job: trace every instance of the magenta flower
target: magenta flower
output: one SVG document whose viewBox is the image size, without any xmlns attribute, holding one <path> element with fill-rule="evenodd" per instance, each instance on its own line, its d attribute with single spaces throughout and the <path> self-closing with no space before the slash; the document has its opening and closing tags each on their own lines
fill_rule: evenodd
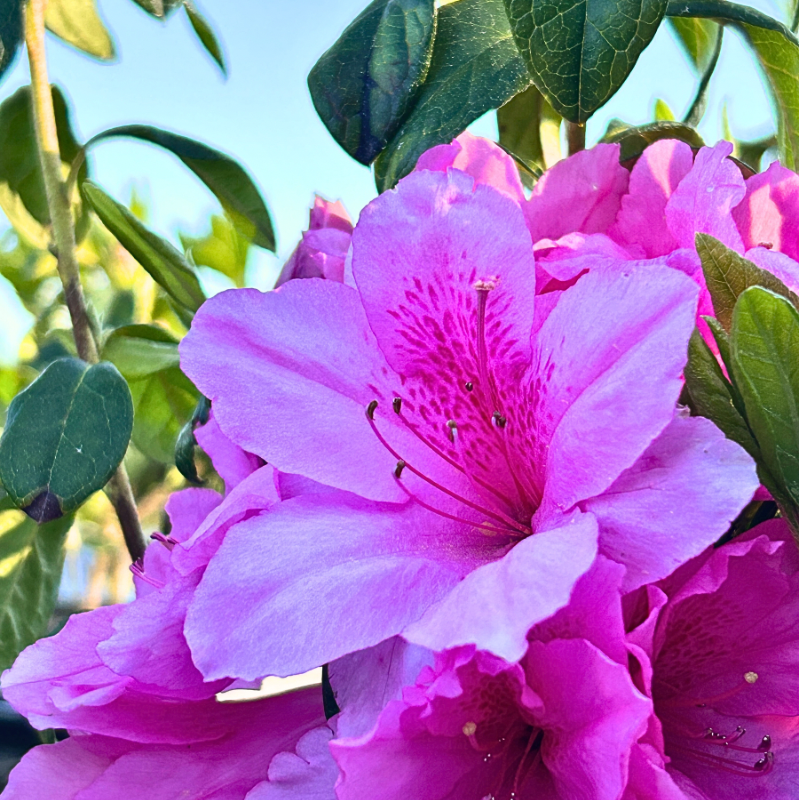
<svg viewBox="0 0 800 800">
<path fill-rule="evenodd" d="M 378 716 L 375 725 L 360 736 L 338 737 L 330 745 L 342 774 L 336 790 L 339 800 L 369 797 L 386 800 L 414 797 L 418 800 L 485 800 L 512 800 L 516 798 L 617 800 L 628 785 L 632 749 L 646 731 L 653 706 L 636 687 L 628 671 L 620 592 L 624 568 L 600 557 L 591 570 L 578 580 L 569 605 L 530 632 L 528 650 L 520 662 L 511 664 L 469 646 L 438 654 L 432 667 L 424 667 L 416 682 L 402 689 L 402 699 L 392 699 Z M 338 701 L 346 700 L 341 718 L 360 700 L 339 691 Z"/>
<path fill-rule="evenodd" d="M 293 279 L 302 278 L 320 277 L 341 282 L 344 276 L 345 260 L 350 243 L 353 227 L 348 215 L 340 201 L 333 203 L 316 196 L 309 220 L 309 229 L 303 234 L 302 239 L 284 266 L 277 280 L 276 288 Z"/>
<path fill-rule="evenodd" d="M 269 294 L 246 290 L 221 293 L 202 307 L 181 347 L 183 368 L 214 406 L 217 421 L 227 437 L 283 472 L 310 480 L 318 487 L 230 528 L 191 601 L 185 630 L 195 662 L 208 679 L 297 673 L 400 634 L 435 651 L 469 643 L 515 662 L 526 652 L 525 632 L 566 603 L 575 582 L 599 551 L 626 564 L 628 589 L 664 576 L 723 533 L 757 486 L 751 460 L 706 420 L 674 418 L 687 342 L 694 323 L 698 288 L 683 273 L 661 266 L 593 270 L 560 296 L 540 328 L 535 316 L 534 260 L 529 230 L 517 201 L 453 168 L 445 172 L 417 171 L 367 207 L 353 235 L 348 261 L 355 287 L 330 281 L 292 281 Z"/>
<path fill-rule="evenodd" d="M 719 549 L 712 549 L 685 565 L 660 584 L 647 587 L 627 599 L 630 648 L 636 656 L 637 683 L 654 701 L 653 731 L 639 755 L 644 764 L 647 751 L 657 760 L 666 755 L 668 773 L 690 798 L 706 800 L 780 800 L 798 795 L 798 681 L 797 548 L 783 520 L 772 520 Z"/>
<path fill-rule="evenodd" d="M 195 800 L 277 800 L 288 797 L 334 800 L 333 789 L 337 771 L 327 747 L 332 733 L 321 714 L 319 689 L 312 688 L 289 694 L 243 703 L 210 703 L 192 709 L 191 721 L 199 732 L 212 731 L 188 744 L 153 743 L 72 732 L 70 738 L 53 744 L 37 746 L 26 754 L 12 772 L 3 796 L 9 800 L 28 800 L 45 797 L 54 800 L 109 800 L 114 797 L 129 800 L 173 800 L 186 797 Z M 322 775 L 328 793 L 311 793 L 320 784 Z M 183 704 L 175 704 L 169 713 L 184 714 Z M 139 709 L 144 717 L 148 709 Z"/>
</svg>

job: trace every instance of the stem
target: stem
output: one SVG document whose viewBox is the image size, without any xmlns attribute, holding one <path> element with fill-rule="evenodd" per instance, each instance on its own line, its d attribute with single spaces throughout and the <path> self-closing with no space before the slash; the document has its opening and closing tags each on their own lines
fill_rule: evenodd
<svg viewBox="0 0 800 800">
<path fill-rule="evenodd" d="M 25 35 L 31 74 L 31 96 L 36 140 L 44 182 L 58 269 L 71 319 L 77 352 L 80 358 L 89 363 L 98 363 L 98 351 L 81 285 L 72 212 L 63 179 L 52 93 L 47 73 L 44 20 L 47 0 L 29 0 L 25 9 Z M 144 554 L 145 544 L 129 480 L 123 464 L 120 464 L 108 487 L 111 501 L 115 508 L 127 547 L 133 561 Z"/>
<path fill-rule="evenodd" d="M 585 149 L 586 127 L 583 125 L 566 121 L 566 131 L 567 137 L 568 155 L 572 155 Z"/>
</svg>

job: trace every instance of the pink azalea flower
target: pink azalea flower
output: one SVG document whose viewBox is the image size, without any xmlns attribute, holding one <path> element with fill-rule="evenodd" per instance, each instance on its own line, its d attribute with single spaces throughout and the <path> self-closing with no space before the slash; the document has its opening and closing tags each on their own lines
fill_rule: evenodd
<svg viewBox="0 0 800 800">
<path fill-rule="evenodd" d="M 509 663 L 468 646 L 438 654 L 433 665 L 423 669 L 416 682 L 403 688 L 401 699 L 391 699 L 377 717 L 375 724 L 360 736 L 338 737 L 330 745 L 342 774 L 336 792 L 339 800 L 372 797 L 387 800 L 413 797 L 419 800 L 486 800 L 520 800 L 524 798 L 617 800 L 627 787 L 632 749 L 647 728 L 652 705 L 634 684 L 628 671 L 620 591 L 624 568 L 601 557 L 577 583 L 569 605 L 529 632 L 528 650 L 519 663 Z M 340 691 L 337 700 L 346 702 L 341 718 L 358 699 Z"/>
<path fill-rule="evenodd" d="M 798 795 L 798 681 L 797 548 L 783 520 L 768 521 L 720 549 L 711 549 L 685 565 L 660 584 L 648 586 L 627 599 L 629 636 L 639 687 L 654 699 L 654 711 L 649 738 L 642 742 L 639 763 L 658 773 L 653 761 L 668 761 L 667 771 L 688 798 L 706 800 L 780 800 Z"/>
<path fill-rule="evenodd" d="M 289 694 L 243 703 L 211 703 L 193 709 L 192 721 L 199 732 L 209 728 L 216 733 L 187 744 L 152 743 L 71 732 L 70 738 L 54 744 L 37 746 L 27 753 L 12 772 L 3 796 L 9 800 L 28 800 L 47 797 L 51 800 L 108 800 L 115 797 L 130 800 L 173 800 L 186 797 L 195 800 L 272 800 L 288 797 L 334 800 L 332 787 L 337 773 L 327 747 L 332 733 L 321 714 L 319 689 L 313 688 Z M 320 787 L 320 773 L 324 776 L 327 793 L 310 791 Z M 294 762 L 301 758 L 308 768 L 302 770 Z M 172 713 L 184 713 L 180 703 Z"/>
<path fill-rule="evenodd" d="M 544 321 L 536 321 L 533 246 L 524 214 L 514 199 L 452 167 L 445 172 L 417 171 L 365 209 L 354 232 L 348 263 L 355 286 L 329 281 L 292 281 L 269 294 L 246 290 L 221 293 L 202 307 L 181 347 L 182 367 L 211 401 L 220 427 L 238 446 L 261 457 L 280 471 L 328 487 L 294 497 L 230 529 L 192 599 L 185 629 L 195 662 L 207 678 L 295 674 L 397 635 L 435 650 L 471 643 L 514 662 L 525 653 L 527 629 L 568 602 L 573 585 L 593 561 L 597 550 L 627 565 L 626 589 L 663 577 L 723 533 L 757 486 L 751 461 L 706 420 L 674 418 L 688 338 L 695 322 L 697 287 L 684 274 L 664 266 L 597 268 L 560 295 Z"/>
<path fill-rule="evenodd" d="M 345 260 L 350 243 L 353 227 L 348 215 L 340 201 L 333 203 L 316 196 L 314 205 L 310 213 L 309 228 L 303 235 L 302 239 L 284 266 L 276 283 L 276 288 L 293 279 L 302 278 L 320 277 L 341 282 L 344 276 Z"/>
</svg>

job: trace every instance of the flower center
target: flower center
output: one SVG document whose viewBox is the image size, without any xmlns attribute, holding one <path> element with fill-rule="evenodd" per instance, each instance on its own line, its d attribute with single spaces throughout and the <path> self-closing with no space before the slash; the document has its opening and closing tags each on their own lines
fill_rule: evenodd
<svg viewBox="0 0 800 800">
<path fill-rule="evenodd" d="M 767 774 L 772 770 L 775 758 L 772 748 L 772 739 L 769 733 L 762 734 L 758 743 L 753 746 L 753 741 L 745 742 L 747 730 L 739 724 L 731 733 L 723 733 L 710 726 L 699 730 L 694 728 L 694 722 L 687 725 L 679 713 L 681 709 L 709 709 L 713 705 L 735 696 L 758 682 L 758 674 L 752 671 L 744 673 L 742 681 L 728 691 L 712 696 L 701 698 L 688 697 L 675 692 L 674 688 L 661 681 L 656 681 L 670 690 L 671 696 L 667 699 L 656 701 L 656 710 L 669 741 L 667 745 L 667 755 L 678 754 L 707 766 L 716 768 L 726 772 L 747 777 L 759 777 Z M 759 756 L 755 760 L 751 756 Z"/>
<path fill-rule="evenodd" d="M 466 477 L 475 493 L 475 499 L 465 496 L 463 491 L 456 491 L 428 475 L 394 448 L 378 427 L 376 413 L 379 407 L 378 399 L 371 401 L 366 408 L 367 419 L 374 434 L 383 446 L 397 460 L 392 474 L 402 490 L 424 508 L 444 518 L 469 525 L 488 535 L 500 535 L 512 540 L 521 540 L 532 533 L 530 523 L 532 498 L 534 509 L 539 500 L 525 490 L 515 470 L 506 435 L 509 419 L 502 407 L 490 367 L 486 336 L 486 311 L 488 296 L 497 285 L 496 277 L 477 281 L 472 285 L 477 297 L 476 353 L 477 377 L 462 384 L 467 393 L 475 392 L 479 407 L 492 410 L 487 415 L 497 448 L 505 465 L 514 497 L 510 497 L 490 481 L 468 468 L 468 460 L 461 446 L 456 419 L 447 419 L 445 423 L 448 438 L 459 457 L 455 458 L 438 445 L 405 413 L 403 397 L 393 397 L 392 410 L 401 424 L 439 458 Z M 412 492 L 403 482 L 403 476 L 406 471 L 413 474 L 431 487 L 484 518 L 477 522 L 437 507 Z"/>
</svg>

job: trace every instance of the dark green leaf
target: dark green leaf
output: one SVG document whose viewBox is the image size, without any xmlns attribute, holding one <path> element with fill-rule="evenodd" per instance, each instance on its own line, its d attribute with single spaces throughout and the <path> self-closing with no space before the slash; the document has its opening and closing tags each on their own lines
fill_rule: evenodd
<svg viewBox="0 0 800 800">
<path fill-rule="evenodd" d="M 48 623 L 55 608 L 64 558 L 64 542 L 72 522 L 71 515 L 41 525 L 17 511 L 1 511 L 0 516 L 0 670 L 8 668 L 22 650 L 47 633 Z"/>
<path fill-rule="evenodd" d="M 768 136 L 754 140 L 738 140 L 734 142 L 735 146 L 735 154 L 745 165 L 751 168 L 755 172 L 759 172 L 762 158 L 769 149 L 777 147 L 777 139 L 775 135 Z"/>
<path fill-rule="evenodd" d="M 786 299 L 764 288 L 754 286 L 747 289 L 740 295 L 733 312 L 731 339 L 731 356 L 734 380 L 744 400 L 748 423 L 756 438 L 762 455 L 763 464 L 776 482 L 775 488 L 768 485 L 777 500 L 793 519 L 796 531 L 798 496 L 798 343 L 798 312 Z"/>
<path fill-rule="evenodd" d="M 29 86 L 23 86 L 0 104 L 0 186 L 5 185 L 8 191 L 0 197 L 10 199 L 17 196 L 29 215 L 40 225 L 49 225 L 49 215 L 34 134 Z M 57 127 L 58 139 L 62 160 L 68 165 L 75 157 L 81 148 L 72 130 L 69 112 L 64 96 L 58 86 L 52 86 L 52 95 Z M 3 202 L 3 210 L 7 212 L 13 225 L 14 212 L 7 202 Z M 79 173 L 79 181 L 83 181 L 88 173 L 84 164 Z"/>
<path fill-rule="evenodd" d="M 797 38 L 784 24 L 753 8 L 724 0 L 669 0 L 666 13 L 668 17 L 700 19 L 711 19 L 723 23 L 741 23 L 780 33 L 791 42 L 797 45 Z"/>
<path fill-rule="evenodd" d="M 668 21 L 698 73 L 704 72 L 714 52 L 719 25 L 711 20 L 699 18 L 690 18 L 670 17 Z"/>
<path fill-rule="evenodd" d="M 704 143 L 700 135 L 697 131 L 683 123 L 664 121 L 637 127 L 629 127 L 617 120 L 612 120 L 604 137 L 600 140 L 605 143 L 617 143 L 621 144 L 620 160 L 624 161 L 639 156 L 650 144 L 661 139 L 678 139 L 687 143 L 694 148 L 702 147 Z"/>
<path fill-rule="evenodd" d="M 178 304 L 194 313 L 204 301 L 205 297 L 196 275 L 179 251 L 165 240 L 150 231 L 126 208 L 108 195 L 96 185 L 88 181 L 81 187 L 84 198 L 107 228 Z"/>
<path fill-rule="evenodd" d="M 213 192 L 240 232 L 258 246 L 275 251 L 275 237 L 268 210 L 254 182 L 247 173 L 236 161 L 216 150 L 186 137 L 144 125 L 127 125 L 105 131 L 95 136 L 87 143 L 86 147 L 106 139 L 117 137 L 128 137 L 140 139 L 167 149 L 175 155 Z"/>
<path fill-rule="evenodd" d="M 18 48 L 24 38 L 22 17 L 24 4 L 22 0 L 0 0 L 0 79 L 11 65 Z"/>
<path fill-rule="evenodd" d="M 198 39 L 204 48 L 218 65 L 223 74 L 227 76 L 227 69 L 221 45 L 212 27 L 204 17 L 189 0 L 184 0 L 184 6 L 190 23 Z"/>
<path fill-rule="evenodd" d="M 571 122 L 583 123 L 616 93 L 655 34 L 666 10 L 668 0 L 542 0 L 504 0 L 515 41 L 537 86 L 556 111 Z"/>
<path fill-rule="evenodd" d="M 103 347 L 102 357 L 115 365 L 126 379 L 131 391 L 135 412 L 132 439 L 137 448 L 150 457 L 163 463 L 171 463 L 180 429 L 191 416 L 199 395 L 187 377 L 179 370 L 178 341 L 163 329 L 152 325 L 131 325 L 113 331 Z"/>
<path fill-rule="evenodd" d="M 199 476 L 195 460 L 195 450 L 197 443 L 194 431 L 196 426 L 206 424 L 209 418 L 210 402 L 208 398 L 201 396 L 194 410 L 191 420 L 182 427 L 178 436 L 175 447 L 175 465 L 178 470 L 189 482 L 197 484 L 203 483 Z"/>
<path fill-rule="evenodd" d="M 101 60 L 112 60 L 115 56 L 115 48 L 111 37 L 97 11 L 96 0 L 48 0 L 45 19 L 47 29 L 68 44 L 89 55 Z"/>
<path fill-rule="evenodd" d="M 245 272 L 250 244 L 249 240 L 240 233 L 226 216 L 212 215 L 211 220 L 211 229 L 206 236 L 197 238 L 181 234 L 180 239 L 188 257 L 195 265 L 208 267 L 229 277 L 239 287 L 244 286 Z"/>
<path fill-rule="evenodd" d="M 550 106 L 535 86 L 530 86 L 527 90 L 517 95 L 497 111 L 499 145 L 528 167 L 528 175 L 545 170 L 545 162 L 541 136 L 541 123 L 545 106 Z M 524 181 L 526 176 L 524 171 L 522 175 Z"/>
<path fill-rule="evenodd" d="M 348 27 L 333 46 L 320 58 L 308 76 L 308 85 L 316 110 L 333 137 L 348 153 L 363 164 L 370 164 L 387 144 L 410 109 L 428 72 L 433 46 L 436 18 L 434 0 L 374 0 Z"/>
<path fill-rule="evenodd" d="M 54 362 L 29 386 L 12 400 L 0 446 L 0 480 L 14 502 L 38 522 L 47 522 L 75 509 L 90 495 L 104 486 L 123 458 L 130 438 L 133 419 L 131 394 L 125 381 L 113 365 L 106 363 L 91 365 L 74 358 L 64 358 Z"/>
<path fill-rule="evenodd" d="M 511 33 L 501 0 L 460 0 L 441 7 L 438 13 L 437 29 L 430 69 L 413 108 L 375 164 L 376 183 L 380 191 L 390 188 L 413 169 L 419 156 L 432 146 L 450 141 L 486 111 L 497 108 L 528 87 L 531 81 L 521 57 L 513 43 Z"/>
<path fill-rule="evenodd" d="M 786 298 L 797 308 L 799 298 L 771 273 L 760 268 L 752 262 L 744 258 L 710 235 L 697 232 L 695 239 L 696 246 L 701 262 L 707 287 L 710 292 L 715 314 L 725 331 L 730 333 L 734 307 L 738 298 L 749 286 L 760 286 L 766 288 Z"/>
<path fill-rule="evenodd" d="M 756 459 L 759 454 L 758 447 L 747 425 L 736 405 L 734 397 L 734 390 L 723 374 L 720 365 L 696 328 L 689 341 L 688 359 L 684 374 L 693 412 L 714 422 L 729 439 L 738 443 Z"/>
</svg>

